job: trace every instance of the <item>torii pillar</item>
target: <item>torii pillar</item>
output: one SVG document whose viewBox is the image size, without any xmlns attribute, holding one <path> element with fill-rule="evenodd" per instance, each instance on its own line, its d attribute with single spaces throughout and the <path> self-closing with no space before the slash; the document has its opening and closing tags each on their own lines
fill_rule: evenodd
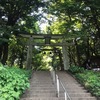
<svg viewBox="0 0 100 100">
<path fill-rule="evenodd" d="M 64 69 L 64 70 L 68 70 L 70 66 L 69 61 L 68 52 L 67 45 L 63 45 L 65 46 L 62 46 L 63 57 Z"/>
<path fill-rule="evenodd" d="M 26 69 L 30 69 L 32 66 L 31 67 L 32 59 L 32 46 L 33 48 L 32 44 L 33 38 L 31 35 L 29 38 L 28 45 L 27 58 L 26 65 Z"/>
</svg>

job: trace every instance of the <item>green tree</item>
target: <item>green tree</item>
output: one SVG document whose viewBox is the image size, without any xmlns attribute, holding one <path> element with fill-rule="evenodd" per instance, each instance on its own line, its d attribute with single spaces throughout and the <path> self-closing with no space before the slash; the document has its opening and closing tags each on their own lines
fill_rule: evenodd
<svg viewBox="0 0 100 100">
<path fill-rule="evenodd" d="M 96 0 L 56 0 L 51 2 L 50 5 L 49 10 L 51 14 L 55 15 L 57 20 L 54 22 L 53 23 L 51 27 L 51 31 L 57 34 L 60 33 L 64 34 L 66 39 L 66 41 L 71 42 L 74 40 L 75 45 L 74 47 L 70 46 L 69 47 L 70 50 L 75 50 L 75 52 L 71 51 L 69 51 L 71 61 L 73 61 L 75 65 L 76 64 L 81 65 L 82 61 L 83 60 L 88 59 L 92 56 L 100 55 L 100 49 L 98 49 L 99 44 L 98 44 L 100 36 L 99 32 L 100 30 L 100 11 L 100 1 L 98 0 L 94 1 Z M 97 47 L 97 51 L 96 49 Z"/>
<path fill-rule="evenodd" d="M 2 29 L 3 29 L 1 33 L 1 30 L 0 30 L 1 38 L 3 38 L 3 40 L 1 44 L 0 45 L 0 59 L 3 64 L 5 64 L 8 57 L 8 41 L 11 36 L 13 32 L 13 28 L 14 29 L 16 24 L 21 20 L 19 19 L 22 19 L 31 14 L 32 11 L 35 14 L 38 10 L 39 7 L 43 7 L 44 5 L 44 0 L 43 1 L 37 0 L 14 0 L 16 1 L 10 0 L 0 0 L 0 18 L 1 22 L 0 29 Z M 3 41 L 6 39 L 7 41 Z"/>
</svg>

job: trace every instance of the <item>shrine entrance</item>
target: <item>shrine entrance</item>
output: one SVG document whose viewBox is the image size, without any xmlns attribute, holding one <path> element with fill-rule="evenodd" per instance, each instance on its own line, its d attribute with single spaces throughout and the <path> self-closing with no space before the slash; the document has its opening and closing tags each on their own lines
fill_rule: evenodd
<svg viewBox="0 0 100 100">
<path fill-rule="evenodd" d="M 29 68 L 31 68 L 32 64 L 32 50 L 34 46 L 50 46 L 54 48 L 55 49 L 52 49 L 53 52 L 57 52 L 55 51 L 59 49 L 55 48 L 59 46 L 62 48 L 62 55 L 64 68 L 63 66 L 62 70 L 68 70 L 70 66 L 69 62 L 68 51 L 67 53 L 68 48 L 66 47 L 69 45 L 73 45 L 68 43 L 65 41 L 64 35 L 58 34 L 38 34 L 28 35 L 20 34 L 20 36 L 21 36 L 28 39 L 28 40 L 27 44 L 26 44 L 28 48 L 27 53 L 26 66 L 27 70 Z M 42 40 L 42 43 L 38 41 Z"/>
</svg>

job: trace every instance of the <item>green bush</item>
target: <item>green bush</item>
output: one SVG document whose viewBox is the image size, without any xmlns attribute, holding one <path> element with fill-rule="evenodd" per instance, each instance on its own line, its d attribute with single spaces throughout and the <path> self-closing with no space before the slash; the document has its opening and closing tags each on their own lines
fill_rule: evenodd
<svg viewBox="0 0 100 100">
<path fill-rule="evenodd" d="M 29 74 L 29 71 L 27 71 L 17 68 L 13 67 L 9 67 L 5 66 L 7 67 L 0 65 L 0 100 L 19 100 L 21 94 L 22 94 L 25 89 L 29 88 L 29 82 L 28 78 Z"/>
<path fill-rule="evenodd" d="M 76 74 L 74 73 L 79 73 L 84 72 L 84 68 L 82 67 L 75 66 L 71 66 L 69 69 L 70 72 Z"/>
<path fill-rule="evenodd" d="M 74 75 L 83 86 L 84 84 L 85 88 L 86 88 L 94 95 L 98 97 L 100 97 L 100 73 L 98 72 L 97 72 L 90 70 L 84 70 L 84 72 L 82 68 L 82 71 L 80 71 L 81 69 L 77 67 L 71 67 L 69 70 L 70 72 L 74 74 Z"/>
</svg>

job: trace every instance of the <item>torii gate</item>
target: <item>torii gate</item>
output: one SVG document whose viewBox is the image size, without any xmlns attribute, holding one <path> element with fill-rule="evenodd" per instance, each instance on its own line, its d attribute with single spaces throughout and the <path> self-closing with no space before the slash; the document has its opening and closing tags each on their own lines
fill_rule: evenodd
<svg viewBox="0 0 100 100">
<path fill-rule="evenodd" d="M 63 57 L 64 66 L 64 70 L 68 70 L 70 66 L 69 63 L 68 53 L 67 50 L 68 50 L 67 47 L 68 45 L 72 45 L 73 44 L 68 44 L 65 40 L 63 35 L 59 34 L 35 34 L 29 35 L 19 34 L 23 37 L 25 37 L 29 39 L 28 44 L 27 59 L 26 64 L 26 68 L 30 68 L 31 67 L 32 57 L 32 47 L 35 46 L 61 46 L 62 47 Z M 33 40 L 35 39 L 44 39 L 45 40 L 44 43 L 34 43 Z M 51 42 L 52 38 L 54 40 L 58 40 L 59 39 L 63 41 L 60 43 L 53 43 Z"/>
</svg>

